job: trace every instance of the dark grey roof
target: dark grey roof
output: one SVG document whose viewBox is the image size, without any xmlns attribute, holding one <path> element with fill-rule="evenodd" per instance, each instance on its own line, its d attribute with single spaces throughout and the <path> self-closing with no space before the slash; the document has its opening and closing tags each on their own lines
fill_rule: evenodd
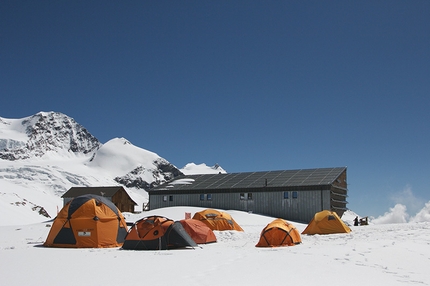
<svg viewBox="0 0 430 286">
<path fill-rule="evenodd" d="M 108 186 L 106 187 L 73 187 L 69 189 L 66 193 L 61 196 L 64 198 L 72 198 L 77 197 L 82 195 L 91 194 L 107 197 L 112 197 L 112 196 L 123 188 L 122 186 Z"/>
<path fill-rule="evenodd" d="M 336 167 L 334 168 L 323 168 L 309 169 L 289 170 L 277 171 L 255 172 L 216 174 L 190 175 L 179 177 L 174 180 L 149 190 L 149 192 L 155 191 L 178 190 L 193 190 L 216 189 L 225 189 L 260 188 L 265 186 L 270 187 L 312 186 L 331 185 L 347 167 Z"/>
</svg>

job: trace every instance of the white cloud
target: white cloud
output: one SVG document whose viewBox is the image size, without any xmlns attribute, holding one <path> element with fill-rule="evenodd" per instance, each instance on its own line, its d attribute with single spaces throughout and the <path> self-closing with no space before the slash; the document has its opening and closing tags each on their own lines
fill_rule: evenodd
<svg viewBox="0 0 430 286">
<path fill-rule="evenodd" d="M 407 207 L 402 204 L 397 204 L 387 212 L 383 215 L 376 218 L 371 218 L 371 223 L 376 224 L 404 223 L 410 222 L 414 223 L 419 222 L 430 222 L 430 201 L 425 204 L 425 205 L 421 210 L 417 212 L 415 216 L 411 217 L 407 212 Z"/>
<path fill-rule="evenodd" d="M 425 205 L 415 216 L 410 219 L 410 222 L 430 222 L 430 201 L 425 204 Z"/>
<path fill-rule="evenodd" d="M 380 216 L 377 218 L 371 220 L 372 223 L 377 224 L 401 223 L 406 223 L 408 220 L 409 216 L 407 212 L 407 207 L 404 205 L 400 204 L 396 204 L 393 208 L 390 208 L 389 212 L 384 213 L 384 215 Z"/>
</svg>

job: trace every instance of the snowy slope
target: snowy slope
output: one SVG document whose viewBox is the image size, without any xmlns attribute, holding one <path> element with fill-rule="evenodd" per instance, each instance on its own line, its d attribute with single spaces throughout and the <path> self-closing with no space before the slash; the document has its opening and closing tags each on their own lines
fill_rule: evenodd
<svg viewBox="0 0 430 286">
<path fill-rule="evenodd" d="M 50 222 L 27 225 L 0 226 L 0 277 L 3 285 L 27 285 L 36 283 L 46 285 L 120 285 L 128 282 L 123 274 L 131 274 L 133 283 L 152 285 L 290 285 L 329 285 L 334 286 L 391 285 L 430 285 L 430 273 L 428 269 L 430 253 L 430 222 L 360 226 L 356 227 L 352 226 L 352 232 L 347 234 L 315 235 L 301 235 L 302 243 L 296 246 L 272 248 L 255 248 L 263 228 L 274 218 L 237 211 L 227 211 L 245 231 L 214 231 L 218 242 L 200 246 L 194 249 L 183 249 L 156 251 L 134 251 L 117 248 L 95 249 L 76 249 L 46 248 L 41 246 L 46 239 L 51 226 Z M 128 221 L 135 221 L 144 216 L 151 215 L 163 215 L 175 220 L 183 219 L 186 211 L 192 214 L 202 209 L 191 207 L 174 207 L 155 210 L 139 214 L 125 214 Z M 290 221 L 301 233 L 307 225 Z M 57 263 L 66 259 L 68 263 Z M 148 270 L 142 275 L 142 269 Z"/>
</svg>

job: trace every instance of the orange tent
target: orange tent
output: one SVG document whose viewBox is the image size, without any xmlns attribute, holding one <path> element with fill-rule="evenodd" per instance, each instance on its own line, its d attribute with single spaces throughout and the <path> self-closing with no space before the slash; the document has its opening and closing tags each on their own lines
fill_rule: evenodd
<svg viewBox="0 0 430 286">
<path fill-rule="evenodd" d="M 336 213 L 328 210 L 323 210 L 323 211 L 316 213 L 311 221 L 302 233 L 303 234 L 323 234 L 344 233 L 349 233 L 351 230 L 339 217 Z"/>
<path fill-rule="evenodd" d="M 153 215 L 143 218 L 134 223 L 127 234 L 122 248 L 130 250 L 162 250 L 187 247 L 188 246 L 195 247 L 197 245 L 185 230 L 180 222 L 169 219 L 165 217 Z"/>
<path fill-rule="evenodd" d="M 200 212 L 195 213 L 192 219 L 200 220 L 205 224 L 212 230 L 231 230 L 244 231 L 234 220 L 228 213 L 223 212 L 212 209 L 207 209 Z"/>
<path fill-rule="evenodd" d="M 185 220 L 180 220 L 180 222 L 186 231 L 194 241 L 198 244 L 204 244 L 208 243 L 215 242 L 217 241 L 216 237 L 214 233 L 207 225 L 200 221 L 195 219 L 183 219 Z"/>
<path fill-rule="evenodd" d="M 114 204 L 104 197 L 93 195 L 84 195 L 75 198 L 66 204 L 58 214 L 52 225 L 44 246 L 55 247 L 84 248 L 118 247 L 122 245 L 125 236 L 127 232 L 127 226 L 122 214 Z"/>
<path fill-rule="evenodd" d="M 269 247 L 288 246 L 292 246 L 301 243 L 301 239 L 300 234 L 294 226 L 286 221 L 278 218 L 273 221 L 266 226 L 261 232 L 260 239 L 256 246 L 257 247 Z"/>
</svg>

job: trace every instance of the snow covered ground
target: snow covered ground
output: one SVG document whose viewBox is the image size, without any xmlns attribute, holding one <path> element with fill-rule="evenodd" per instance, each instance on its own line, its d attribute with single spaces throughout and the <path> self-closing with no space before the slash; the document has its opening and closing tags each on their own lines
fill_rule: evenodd
<svg viewBox="0 0 430 286">
<path fill-rule="evenodd" d="M 74 249 L 46 248 L 41 246 L 48 234 L 51 222 L 22 225 L 10 225 L 0 226 L 0 277 L 2 285 L 122 285 L 126 284 L 147 285 L 331 285 L 430 285 L 430 222 L 417 222 L 386 224 L 373 224 L 366 226 L 351 226 L 352 232 L 348 234 L 318 235 L 310 236 L 302 234 L 302 244 L 296 246 L 277 248 L 255 248 L 261 231 L 273 218 L 237 211 L 228 211 L 245 232 L 227 231 L 215 233 L 219 242 L 192 249 L 187 249 L 156 251 L 126 251 L 119 248 L 101 249 Z M 194 213 L 202 208 L 188 207 L 176 207 L 155 210 L 138 214 L 123 213 L 128 222 L 133 222 L 142 217 L 153 214 L 162 215 L 175 220 L 183 219 L 185 212 Z M 342 218 L 351 224 L 355 214 L 349 212 Z M 292 223 L 301 231 L 305 228 L 307 224 Z"/>
</svg>

